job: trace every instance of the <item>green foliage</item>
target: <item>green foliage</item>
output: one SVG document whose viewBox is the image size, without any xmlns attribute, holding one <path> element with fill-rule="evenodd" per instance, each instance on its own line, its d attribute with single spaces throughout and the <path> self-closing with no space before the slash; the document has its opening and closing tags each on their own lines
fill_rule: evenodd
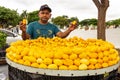
<svg viewBox="0 0 120 80">
<path fill-rule="evenodd" d="M 28 15 L 27 10 L 23 10 L 22 14 L 21 15 L 22 18 L 27 18 Z"/>
<path fill-rule="evenodd" d="M 115 19 L 117 20 L 111 20 L 106 22 L 106 25 L 112 26 L 110 25 L 116 25 L 114 26 L 120 25 L 120 19 Z"/>
<path fill-rule="evenodd" d="M 11 25 L 16 26 L 14 25 L 18 24 L 19 20 L 19 13 L 18 15 L 17 11 L 8 9 L 9 8 L 1 7 L 0 5 L 0 25 L 4 27 L 8 27 L 6 26 Z"/>
<path fill-rule="evenodd" d="M 52 18 L 53 25 L 54 24 L 60 26 L 60 28 L 63 28 L 65 25 L 67 28 L 70 23 L 71 22 L 75 20 L 76 21 L 79 23 L 79 19 L 76 17 L 67 18 L 69 17 L 65 15 L 62 16 L 58 16 L 54 18 Z"/>
<path fill-rule="evenodd" d="M 73 21 L 77 21 L 79 24 L 79 19 L 76 17 L 72 17 L 69 19 L 69 23 Z"/>
<path fill-rule="evenodd" d="M 91 19 L 85 19 L 80 22 L 80 25 L 83 26 L 87 26 L 92 25 L 96 26 L 97 24 L 97 19 L 93 18 Z"/>
<path fill-rule="evenodd" d="M 68 25 L 69 23 L 67 17 L 63 16 L 59 16 L 55 18 L 52 18 L 53 25 L 54 24 L 60 26 L 60 28 L 64 28 L 63 27 Z"/>
<path fill-rule="evenodd" d="M 6 41 L 7 34 L 5 34 L 5 33 L 0 31 L 0 47 L 1 49 L 4 45 L 5 47 Z"/>
<path fill-rule="evenodd" d="M 28 15 L 27 10 L 23 10 L 23 11 L 20 15 L 20 19 L 18 20 L 22 21 L 23 19 L 27 19 L 28 17 Z"/>
<path fill-rule="evenodd" d="M 9 25 L 16 26 L 19 22 L 20 21 L 24 18 L 27 18 L 28 22 L 29 23 L 34 21 L 39 20 L 38 14 L 39 12 L 38 10 L 36 11 L 31 12 L 27 13 L 27 10 L 23 10 L 23 12 L 20 16 L 17 12 L 17 10 L 12 10 L 8 8 L 2 7 L 0 5 L 0 27 L 2 27 L 7 28 Z M 76 17 L 72 17 L 70 18 L 66 15 L 62 15 L 64 16 L 58 16 L 54 18 L 52 18 L 51 22 L 58 26 L 60 26 L 60 28 L 63 28 L 64 26 L 68 26 L 70 22 L 74 21 L 75 19 L 79 24 L 79 25 L 83 26 L 87 26 L 91 25 L 96 26 L 98 21 L 97 19 L 93 18 L 89 19 L 85 19 L 81 21 L 78 21 L 80 20 Z M 120 19 L 115 19 L 117 20 L 111 20 L 106 22 L 106 25 L 110 26 L 112 25 L 116 26 L 120 25 Z"/>
<path fill-rule="evenodd" d="M 28 23 L 38 20 L 39 20 L 39 19 L 38 15 L 39 11 L 35 11 L 28 13 Z"/>
</svg>

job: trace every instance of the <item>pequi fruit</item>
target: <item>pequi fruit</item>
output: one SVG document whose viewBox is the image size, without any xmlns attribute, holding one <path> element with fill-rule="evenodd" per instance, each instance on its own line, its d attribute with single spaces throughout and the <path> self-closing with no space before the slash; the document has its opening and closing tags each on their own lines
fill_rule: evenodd
<svg viewBox="0 0 120 80">
<path fill-rule="evenodd" d="M 61 39 L 56 37 L 51 39 L 49 38 L 43 38 L 39 37 L 38 39 L 32 40 L 23 41 L 19 41 L 12 43 L 8 49 L 6 49 L 7 54 L 6 55 L 9 59 L 17 63 L 24 65 L 33 67 L 51 69 L 68 70 L 92 70 L 104 68 L 114 65 L 118 63 L 120 59 L 118 51 L 113 47 L 110 47 L 113 45 L 104 41 L 95 39 L 90 39 L 84 40 L 80 38 L 76 37 L 75 37 L 68 39 Z M 107 45 L 104 45 L 105 44 Z"/>
<path fill-rule="evenodd" d="M 58 69 L 58 66 L 55 64 L 49 64 L 48 67 L 48 69 Z"/>
<path fill-rule="evenodd" d="M 27 19 L 23 19 L 22 23 L 25 24 L 27 24 Z"/>
<path fill-rule="evenodd" d="M 80 64 L 79 69 L 80 70 L 87 70 L 87 68 L 88 68 L 86 64 Z"/>
<path fill-rule="evenodd" d="M 77 21 L 73 21 L 72 24 L 75 25 L 77 24 Z"/>
</svg>

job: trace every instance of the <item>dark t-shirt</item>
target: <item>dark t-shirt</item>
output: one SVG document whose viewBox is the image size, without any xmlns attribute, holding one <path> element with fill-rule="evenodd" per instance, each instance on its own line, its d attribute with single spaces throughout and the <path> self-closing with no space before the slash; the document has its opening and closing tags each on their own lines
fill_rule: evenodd
<svg viewBox="0 0 120 80">
<path fill-rule="evenodd" d="M 45 25 L 41 24 L 37 21 L 33 21 L 35 22 L 30 23 L 27 28 L 27 32 L 31 37 L 31 39 L 35 39 L 39 37 L 51 38 L 57 35 L 55 34 L 60 31 L 57 26 L 53 25 L 54 24 L 49 23 Z"/>
</svg>

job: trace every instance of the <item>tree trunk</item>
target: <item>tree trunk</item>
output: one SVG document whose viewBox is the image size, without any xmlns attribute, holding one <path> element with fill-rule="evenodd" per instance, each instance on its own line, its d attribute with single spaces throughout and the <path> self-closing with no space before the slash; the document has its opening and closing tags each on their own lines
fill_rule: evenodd
<svg viewBox="0 0 120 80">
<path fill-rule="evenodd" d="M 105 19 L 106 21 L 106 13 L 107 9 L 109 6 L 109 0 L 93 0 L 93 1 L 96 6 L 98 10 L 98 22 L 97 27 L 98 25 L 97 30 L 97 38 L 99 39 L 106 40 L 106 36 L 105 29 L 106 31 L 106 26 L 105 21 L 106 23 Z"/>
<path fill-rule="evenodd" d="M 97 34 L 97 39 L 101 39 L 106 40 L 106 32 L 105 34 L 106 30 L 105 32 L 106 28 L 105 20 L 106 16 L 106 10 L 103 10 L 101 7 L 98 11 L 98 21 Z"/>
</svg>

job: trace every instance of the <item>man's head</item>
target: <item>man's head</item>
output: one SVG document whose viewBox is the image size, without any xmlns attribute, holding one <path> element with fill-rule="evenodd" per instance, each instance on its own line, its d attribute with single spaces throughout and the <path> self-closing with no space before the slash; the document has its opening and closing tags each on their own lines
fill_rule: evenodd
<svg viewBox="0 0 120 80">
<path fill-rule="evenodd" d="M 51 8 L 46 4 L 41 6 L 39 11 L 48 10 L 50 12 L 52 12 Z"/>
<path fill-rule="evenodd" d="M 50 7 L 49 6 L 45 4 L 46 5 L 42 5 L 40 8 L 39 13 L 39 18 L 42 23 L 47 23 L 51 16 L 51 11 L 52 11 Z"/>
</svg>

